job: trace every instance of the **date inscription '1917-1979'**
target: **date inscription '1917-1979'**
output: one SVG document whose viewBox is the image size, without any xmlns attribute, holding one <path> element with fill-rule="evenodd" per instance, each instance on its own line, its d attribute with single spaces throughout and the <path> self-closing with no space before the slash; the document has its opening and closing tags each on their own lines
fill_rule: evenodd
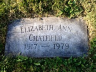
<svg viewBox="0 0 96 72">
<path fill-rule="evenodd" d="M 62 49 L 67 48 L 65 49 L 69 48 L 69 44 L 65 43 L 57 43 L 53 44 L 53 47 L 52 48 L 56 49 L 60 49 L 61 48 Z M 24 50 L 27 50 L 34 49 L 38 48 L 38 44 L 24 44 Z M 41 45 L 41 47 L 45 47 L 50 47 L 50 45 L 46 45 L 46 46 L 45 45 Z"/>
</svg>

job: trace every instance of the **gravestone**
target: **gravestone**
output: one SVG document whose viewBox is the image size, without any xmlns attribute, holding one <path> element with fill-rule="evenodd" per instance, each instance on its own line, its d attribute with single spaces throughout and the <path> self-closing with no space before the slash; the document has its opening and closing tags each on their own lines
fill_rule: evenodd
<svg viewBox="0 0 96 72">
<path fill-rule="evenodd" d="M 87 30 L 87 26 L 82 19 L 71 19 L 55 17 L 44 17 L 40 19 L 38 18 L 26 18 L 14 21 L 13 23 L 8 25 L 7 35 L 6 40 L 5 51 L 5 55 L 10 55 L 8 54 L 14 55 L 14 56 L 19 54 L 24 56 L 33 57 L 72 57 L 70 56 L 74 57 L 87 56 L 88 48 L 88 39 Z"/>
</svg>

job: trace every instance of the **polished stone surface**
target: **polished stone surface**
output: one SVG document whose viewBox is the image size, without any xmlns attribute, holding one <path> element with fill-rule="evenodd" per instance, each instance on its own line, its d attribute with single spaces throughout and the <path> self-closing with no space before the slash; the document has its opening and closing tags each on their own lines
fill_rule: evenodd
<svg viewBox="0 0 96 72">
<path fill-rule="evenodd" d="M 71 57 L 71 56 L 75 57 L 79 57 L 84 55 L 87 56 L 88 48 L 88 39 L 87 30 L 87 26 L 82 19 L 71 19 L 55 17 L 44 17 L 40 19 L 38 18 L 25 18 L 18 20 L 14 21 L 13 23 L 8 25 L 7 35 L 6 40 L 5 51 L 5 55 L 11 54 L 12 55 L 17 55 L 19 54 L 24 56 L 33 57 Z"/>
</svg>

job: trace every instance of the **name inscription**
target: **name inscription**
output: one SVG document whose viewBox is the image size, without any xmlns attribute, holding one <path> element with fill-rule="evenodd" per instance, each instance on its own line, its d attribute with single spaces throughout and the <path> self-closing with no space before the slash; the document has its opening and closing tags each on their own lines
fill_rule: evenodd
<svg viewBox="0 0 96 72">
<path fill-rule="evenodd" d="M 39 25 L 37 26 L 22 26 L 20 27 L 21 31 L 21 33 L 31 32 L 36 31 L 51 31 L 57 29 L 58 30 L 62 30 L 71 32 L 72 28 L 73 27 L 59 25 L 56 29 L 56 27 L 53 26 L 55 25 Z"/>
</svg>

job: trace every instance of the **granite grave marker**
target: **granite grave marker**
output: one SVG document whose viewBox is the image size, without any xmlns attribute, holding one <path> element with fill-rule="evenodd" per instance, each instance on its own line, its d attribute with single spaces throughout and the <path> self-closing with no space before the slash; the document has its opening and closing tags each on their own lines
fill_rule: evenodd
<svg viewBox="0 0 96 72">
<path fill-rule="evenodd" d="M 13 23 L 8 25 L 7 35 L 6 37 L 5 54 L 6 55 L 10 54 L 15 55 L 22 54 L 20 55 L 31 57 L 71 57 L 71 56 L 75 57 L 79 57 L 85 55 L 87 56 L 88 48 L 88 39 L 87 30 L 87 26 L 82 19 L 71 19 L 55 17 L 44 17 L 40 19 L 38 18 L 25 18 L 18 20 L 14 21 Z"/>
</svg>

